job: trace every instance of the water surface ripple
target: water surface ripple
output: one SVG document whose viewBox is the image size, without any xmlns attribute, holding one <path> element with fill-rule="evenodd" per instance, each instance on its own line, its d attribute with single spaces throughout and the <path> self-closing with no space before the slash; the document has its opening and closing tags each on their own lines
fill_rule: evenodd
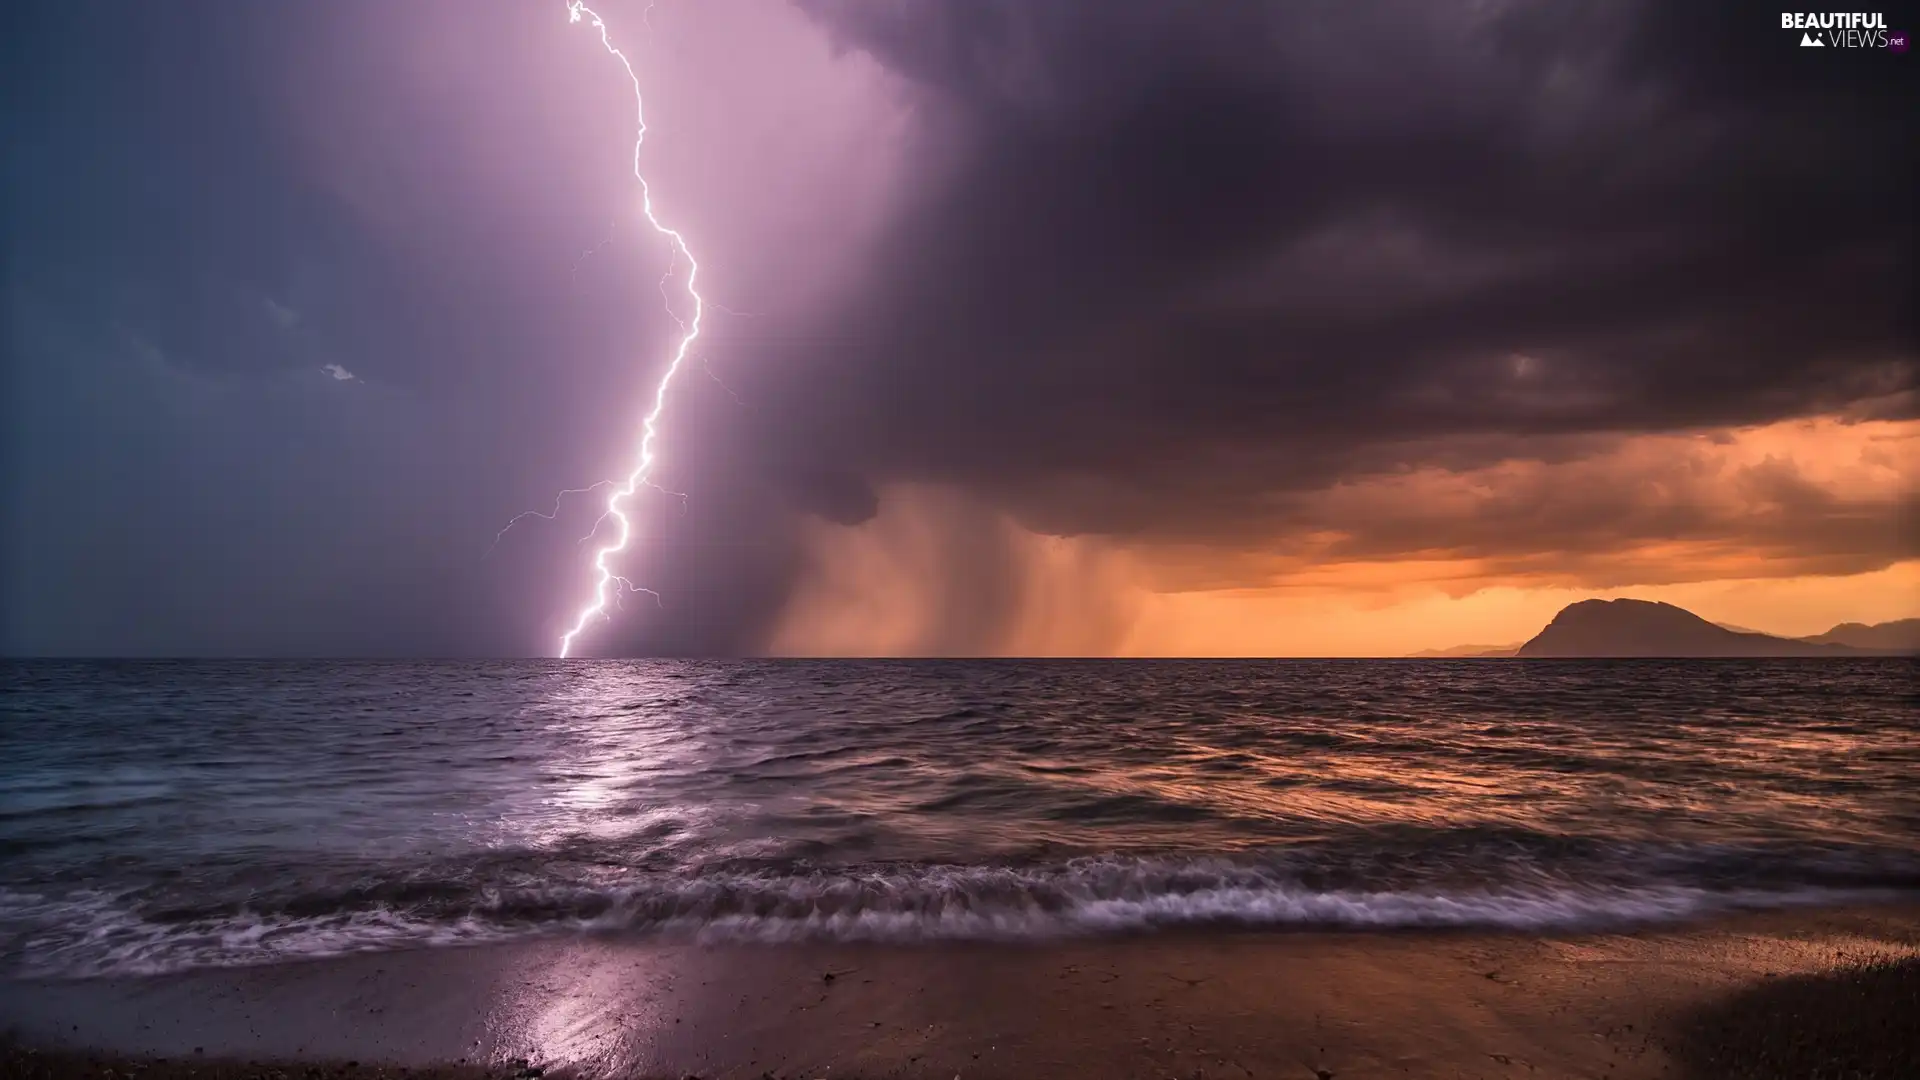
<svg viewBox="0 0 1920 1080">
<path fill-rule="evenodd" d="M 0 668 L 0 972 L 47 974 L 144 971 L 555 932 L 643 933 L 745 940 L 1025 938 L 1196 925 L 1572 927 L 1675 919 L 1714 910 L 1893 896 L 1920 889 L 1920 741 L 1912 660 L 1786 661 L 1169 661 L 15 662 Z"/>
</svg>

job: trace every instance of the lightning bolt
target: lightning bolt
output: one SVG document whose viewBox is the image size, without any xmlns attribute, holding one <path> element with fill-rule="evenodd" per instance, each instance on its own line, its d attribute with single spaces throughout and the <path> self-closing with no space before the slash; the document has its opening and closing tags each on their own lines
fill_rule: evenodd
<svg viewBox="0 0 1920 1080">
<path fill-rule="evenodd" d="M 589 494 L 601 488 L 613 485 L 616 481 L 601 481 L 584 488 L 563 490 L 556 495 L 553 511 L 549 512 L 534 510 L 525 511 L 515 516 L 497 532 L 492 542 L 481 557 L 483 561 L 488 558 L 497 547 L 502 539 L 521 521 L 531 517 L 552 521 L 557 519 L 563 501 L 567 495 L 578 494 Z M 591 539 L 591 534 L 586 539 Z"/>
<path fill-rule="evenodd" d="M 598 34 L 604 50 L 620 62 L 633 88 L 636 111 L 636 134 L 633 157 L 633 174 L 641 189 L 643 212 L 653 229 L 671 242 L 676 262 L 683 257 L 688 267 L 684 285 L 694 304 L 690 320 L 673 315 L 683 331 L 668 367 L 656 387 L 650 411 L 644 417 L 636 462 L 624 482 L 609 495 L 605 511 L 594 529 L 611 517 L 616 525 L 616 539 L 596 549 L 593 562 L 596 578 L 591 601 L 578 612 L 571 628 L 559 640 L 559 657 L 568 658 L 580 633 L 596 618 L 605 618 L 610 600 L 617 601 L 622 589 L 649 593 L 613 571 L 608 560 L 626 549 L 632 535 L 632 524 L 622 507 L 643 483 L 654 486 L 649 478 L 654 462 L 653 446 L 667 391 L 699 335 L 705 303 L 696 289 L 698 263 L 681 233 L 663 224 L 655 215 L 649 185 L 641 169 L 641 151 L 646 132 L 642 89 L 630 59 L 612 42 L 606 22 L 581 0 L 569 0 L 569 23 L 587 22 Z"/>
<path fill-rule="evenodd" d="M 584 249 L 571 266 L 571 277 L 574 283 L 577 284 L 579 271 L 589 258 L 608 247 L 613 241 L 615 232 L 614 223 L 610 222 L 607 236 L 592 248 Z"/>
</svg>

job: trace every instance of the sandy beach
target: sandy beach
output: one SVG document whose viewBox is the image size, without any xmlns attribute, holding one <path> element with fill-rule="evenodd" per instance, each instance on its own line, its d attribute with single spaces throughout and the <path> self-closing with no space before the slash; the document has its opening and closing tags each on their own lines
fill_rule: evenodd
<svg viewBox="0 0 1920 1080">
<path fill-rule="evenodd" d="M 831 1077 L 1384 1077 L 1920 1076 L 1920 1039 L 1912 1031 L 1920 950 L 1920 905 L 1744 915 L 1681 928 L 1547 937 L 1512 934 L 1186 934 L 1022 946 L 704 947 L 597 937 L 396 953 L 142 978 L 10 983 L 0 989 L 0 1025 L 10 1036 L 9 1073 L 53 1078 L 135 1067 L 147 1078 L 310 1074 L 316 1065 L 368 1075 L 377 1070 L 501 1076 L 529 1070 L 586 1076 Z"/>
</svg>

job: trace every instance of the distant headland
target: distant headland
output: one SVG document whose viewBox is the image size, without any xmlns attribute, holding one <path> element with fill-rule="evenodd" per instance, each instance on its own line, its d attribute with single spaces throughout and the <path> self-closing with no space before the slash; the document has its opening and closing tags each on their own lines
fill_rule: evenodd
<svg viewBox="0 0 1920 1080">
<path fill-rule="evenodd" d="M 1672 604 L 1632 599 L 1580 601 L 1561 610 L 1537 635 L 1522 644 L 1501 646 L 1464 646 L 1411 654 L 1419 658 L 1499 657 L 1552 658 L 1667 657 L 1675 658 L 1861 656 L 1920 654 L 1920 617 L 1872 625 L 1845 622 L 1821 634 L 1803 638 L 1789 638 L 1719 625 Z"/>
</svg>

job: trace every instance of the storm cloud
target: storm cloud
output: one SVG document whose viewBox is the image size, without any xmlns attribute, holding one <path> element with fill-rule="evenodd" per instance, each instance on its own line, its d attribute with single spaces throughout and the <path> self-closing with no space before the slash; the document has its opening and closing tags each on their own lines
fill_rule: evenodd
<svg viewBox="0 0 1920 1080">
<path fill-rule="evenodd" d="M 886 118 L 893 165 L 834 181 L 843 153 L 793 156 L 781 171 L 730 170 L 673 205 L 706 231 L 705 271 L 771 310 L 715 323 L 674 407 L 661 493 L 643 492 L 647 540 L 622 566 L 663 596 L 632 595 L 595 652 L 734 652 L 765 648 L 806 575 L 818 521 L 849 529 L 885 516 L 887 492 L 936 489 L 942 538 L 918 573 L 945 576 L 954 637 L 915 642 L 920 651 L 988 650 L 1030 600 L 1005 530 L 1180 552 L 1174 586 L 1267 585 L 1318 559 L 1470 558 L 1518 572 L 1554 565 L 1594 585 L 1663 574 L 1608 555 L 1644 544 L 1745 545 L 1795 567 L 1855 573 L 1911 554 L 1911 466 L 1840 492 L 1784 466 L 1692 449 L 1634 450 L 1635 439 L 1689 439 L 1807 418 L 1883 423 L 1915 420 L 1915 116 L 1900 93 L 1906 57 L 1807 50 L 1752 5 L 1595 2 L 1149 3 L 1142 0 L 802 0 L 764 41 L 822 38 Z M 295 206 L 332 247 L 284 245 L 392 275 L 277 273 L 238 331 L 161 343 L 168 355 L 277 357 L 344 392 L 429 399 L 434 431 L 493 430 L 490 453 L 343 511 L 393 533 L 382 582 L 431 560 L 432 544 L 405 542 L 405 519 L 443 540 L 509 517 L 497 494 L 585 483 L 657 369 L 620 343 L 669 329 L 657 309 L 659 252 L 623 244 L 594 256 L 617 269 L 562 290 L 559 266 L 488 259 L 487 250 L 527 250 L 544 229 L 586 236 L 620 184 L 617 112 L 510 152 L 449 125 L 462 107 L 506 117 L 511 89 L 551 106 L 618 87 L 569 70 L 564 92 L 507 63 L 500 94 L 457 107 L 413 83 L 365 89 L 358 124 L 312 120 L 276 191 L 320 190 Z M 535 649 L 579 573 L 591 502 L 575 499 L 555 526 L 511 534 L 485 571 L 441 571 L 413 637 L 453 651 Z M 443 13 L 478 56 L 506 56 L 535 23 L 491 6 Z M 662 147 L 685 147 L 716 130 L 672 121 L 671 94 L 699 97 L 700 65 L 664 50 Z M 375 121 L 392 112 L 450 149 L 397 173 L 405 139 Z M 508 210 L 550 181 L 575 193 L 575 209 Z M 414 11 L 401 42 L 457 33 Z M 728 54 L 719 38 L 684 46 L 712 71 Z M 14 274 L 13 304 L 58 292 Z M 724 29 L 738 40 L 761 15 L 742 7 Z M 408 436 L 382 427 L 386 455 L 408 456 Z M 157 259 L 196 245 L 173 236 L 150 246 Z M 795 161 L 827 170 L 803 192 Z M 192 332 L 241 324 L 207 315 Z M 770 118 L 763 140 L 800 121 Z"/>
<path fill-rule="evenodd" d="M 1716 20 L 1672 16 L 1662 4 L 1227 4 L 1201 18 L 1166 4 L 813 4 L 849 47 L 869 49 L 910 80 L 926 118 L 925 193 L 899 220 L 842 332 L 851 345 L 771 372 L 837 387 L 832 427 L 806 432 L 864 470 L 1000 487 L 1047 531 L 1149 531 L 1215 519 L 1228 526 L 1262 493 L 1405 464 L 1385 448 L 1451 436 L 1612 433 L 1748 424 L 1850 408 L 1889 418 L 1912 416 L 1912 116 L 1895 105 L 1893 56 L 1867 55 L 1844 67 L 1797 53 L 1737 4 Z"/>
</svg>

